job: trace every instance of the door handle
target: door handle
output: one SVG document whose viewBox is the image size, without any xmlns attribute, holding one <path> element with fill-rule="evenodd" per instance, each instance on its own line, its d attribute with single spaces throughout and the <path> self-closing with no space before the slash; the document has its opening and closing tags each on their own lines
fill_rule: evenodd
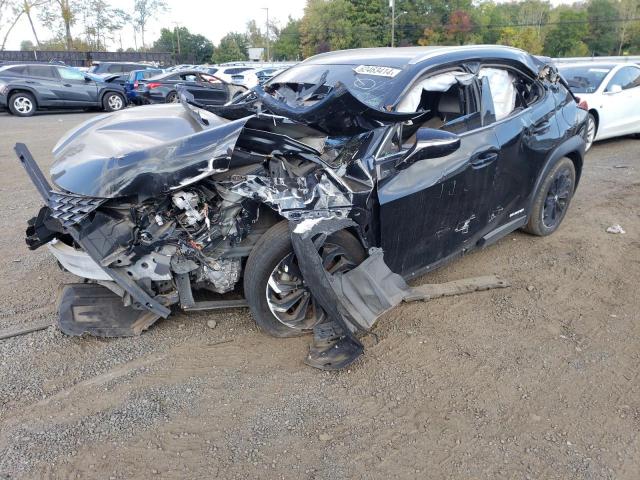
<svg viewBox="0 0 640 480">
<path fill-rule="evenodd" d="M 479 169 L 487 166 L 493 162 L 498 158 L 498 153 L 494 151 L 486 151 L 473 155 L 470 162 L 471 167 L 475 169 Z"/>
<path fill-rule="evenodd" d="M 66 86 L 64 87 L 72 87 L 72 84 L 69 84 L 67 83 L 62 85 Z"/>
</svg>

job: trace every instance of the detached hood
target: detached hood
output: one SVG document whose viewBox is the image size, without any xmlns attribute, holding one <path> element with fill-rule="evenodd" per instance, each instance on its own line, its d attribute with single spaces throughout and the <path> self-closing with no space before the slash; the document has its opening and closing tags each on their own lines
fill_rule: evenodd
<svg viewBox="0 0 640 480">
<path fill-rule="evenodd" d="M 196 180 L 205 176 L 228 169 L 232 152 L 246 122 L 251 117 L 230 121 L 205 111 L 200 112 L 208 126 L 197 120 L 191 111 L 180 104 L 170 104 L 129 109 L 93 118 L 67 134 L 53 149 L 55 160 L 50 172 L 53 183 L 62 190 L 79 195 L 104 198 L 135 195 L 142 199 L 160 194 L 180 186 L 184 179 Z"/>
</svg>

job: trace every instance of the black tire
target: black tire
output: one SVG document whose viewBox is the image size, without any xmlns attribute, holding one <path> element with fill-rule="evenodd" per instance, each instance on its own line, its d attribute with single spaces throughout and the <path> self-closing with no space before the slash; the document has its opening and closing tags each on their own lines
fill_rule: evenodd
<svg viewBox="0 0 640 480">
<path fill-rule="evenodd" d="M 18 92 L 10 95 L 8 107 L 11 114 L 22 117 L 30 117 L 36 112 L 37 108 L 35 97 L 31 93 L 25 92 Z"/>
<path fill-rule="evenodd" d="M 165 101 L 167 103 L 175 103 L 178 101 L 178 97 L 177 92 L 171 92 L 167 94 Z"/>
<path fill-rule="evenodd" d="M 570 159 L 565 157 L 558 161 L 545 175 L 535 195 L 528 223 L 522 230 L 534 235 L 541 236 L 550 235 L 559 227 L 569 207 L 575 188 L 576 175 L 574 163 Z"/>
<path fill-rule="evenodd" d="M 118 111 L 124 109 L 126 105 L 126 102 L 124 98 L 121 94 L 114 92 L 107 92 L 103 97 L 102 104 L 105 111 L 109 112 Z"/>
<path fill-rule="evenodd" d="M 255 321 L 262 331 L 274 337 L 290 337 L 302 335 L 311 331 L 312 325 L 304 325 L 299 328 L 294 328 L 280 321 L 271 310 L 267 298 L 267 288 L 270 277 L 276 268 L 289 255 L 293 253 L 287 221 L 282 221 L 270 228 L 258 241 L 254 247 L 247 261 L 244 271 L 244 293 Z M 338 245 L 355 266 L 366 258 L 366 253 L 359 241 L 351 234 L 344 229 L 329 236 L 325 243 Z"/>
<path fill-rule="evenodd" d="M 585 142 L 586 142 L 585 149 L 585 153 L 592 147 L 595 136 L 597 133 L 598 124 L 597 123 L 595 117 L 592 113 L 589 113 L 587 119 L 586 125 Z M 593 133 L 590 133 L 591 129 Z"/>
</svg>

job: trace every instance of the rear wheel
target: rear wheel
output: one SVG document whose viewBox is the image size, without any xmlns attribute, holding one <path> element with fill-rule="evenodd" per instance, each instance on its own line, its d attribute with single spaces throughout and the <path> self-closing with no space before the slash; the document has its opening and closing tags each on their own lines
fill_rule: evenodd
<svg viewBox="0 0 640 480">
<path fill-rule="evenodd" d="M 166 99 L 166 103 L 177 103 L 179 100 L 178 96 L 176 92 L 171 92 L 167 95 Z"/>
<path fill-rule="evenodd" d="M 19 92 L 11 95 L 9 99 L 9 111 L 16 116 L 27 117 L 31 116 L 35 113 L 36 109 L 36 103 L 35 99 L 33 95 L 27 92 Z"/>
<path fill-rule="evenodd" d="M 534 235 L 543 236 L 549 235 L 557 229 L 564 218 L 567 211 L 574 192 L 576 175 L 574 164 L 569 158 L 561 158 L 550 170 L 545 176 L 535 196 L 529 220 L 523 230 Z"/>
<path fill-rule="evenodd" d="M 103 98 L 103 107 L 105 111 L 110 112 L 121 110 L 126 106 L 125 101 L 123 96 L 117 93 L 113 92 L 108 92 Z"/>
<path fill-rule="evenodd" d="M 316 325 L 325 320 L 326 314 L 313 298 L 303 279 L 291 244 L 288 223 L 284 221 L 275 225 L 265 233 L 255 245 L 248 259 L 244 273 L 244 292 L 254 318 L 259 327 L 265 332 L 276 337 L 286 337 L 297 336 L 308 332 Z M 359 241 L 347 231 L 341 230 L 329 236 L 319 250 L 326 269 L 329 273 L 345 272 L 354 268 L 365 259 L 365 252 Z"/>
</svg>

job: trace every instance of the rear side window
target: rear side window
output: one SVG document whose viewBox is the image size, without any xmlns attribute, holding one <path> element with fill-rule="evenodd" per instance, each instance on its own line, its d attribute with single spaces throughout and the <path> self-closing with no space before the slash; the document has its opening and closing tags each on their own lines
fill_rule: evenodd
<svg viewBox="0 0 640 480">
<path fill-rule="evenodd" d="M 25 74 L 26 70 L 26 66 L 16 66 L 12 67 L 4 67 L 0 69 L 0 73 L 7 73 L 13 75 L 20 75 Z"/>
<path fill-rule="evenodd" d="M 157 70 L 153 70 L 149 69 L 151 70 L 147 70 L 138 73 L 139 77 L 137 78 L 147 79 L 152 77 L 161 73 L 161 71 Z"/>
<path fill-rule="evenodd" d="M 122 65 L 112 64 L 108 66 L 107 71 L 109 73 L 121 73 L 123 72 L 123 68 Z"/>
<path fill-rule="evenodd" d="M 36 77 L 49 78 L 57 79 L 57 76 L 53 67 L 45 65 L 28 65 L 26 68 L 28 75 Z"/>
</svg>

